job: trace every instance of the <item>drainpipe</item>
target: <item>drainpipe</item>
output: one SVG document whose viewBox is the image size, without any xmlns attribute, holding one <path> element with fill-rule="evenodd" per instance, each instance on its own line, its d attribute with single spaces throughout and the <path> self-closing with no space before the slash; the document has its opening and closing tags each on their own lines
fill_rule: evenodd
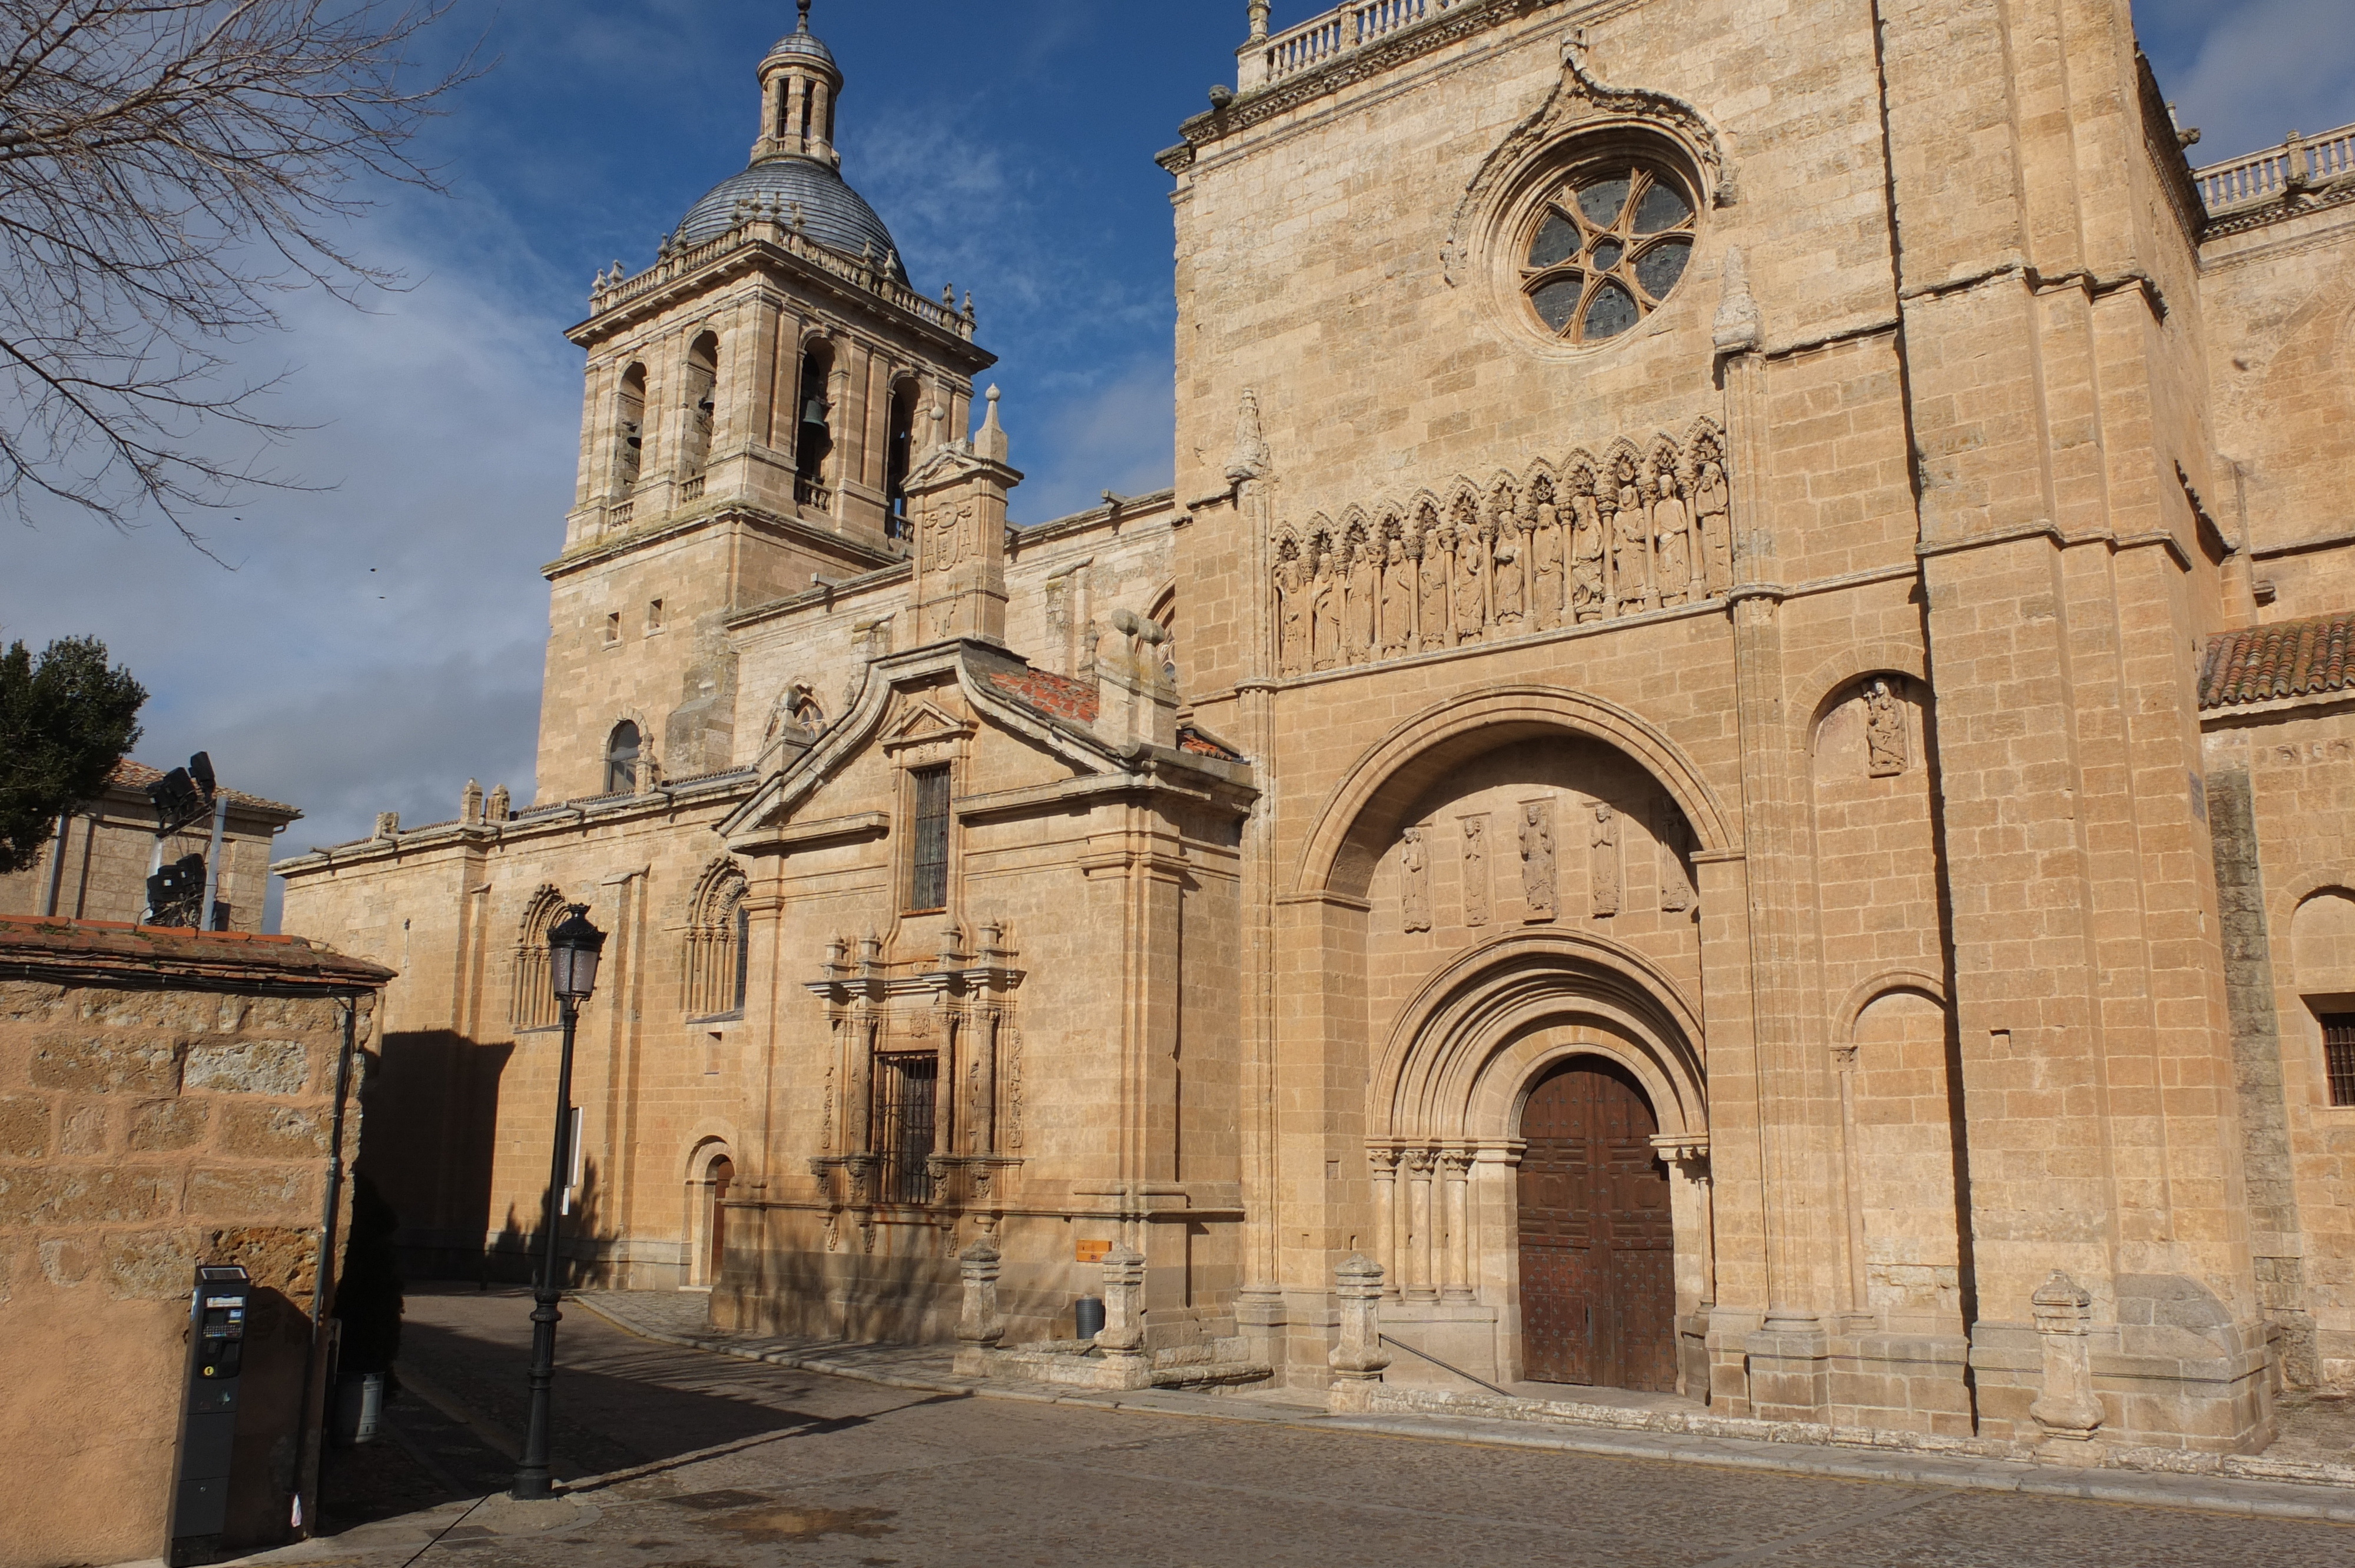
<svg viewBox="0 0 2355 1568">
<path fill-rule="evenodd" d="M 305 1352 L 302 1384 L 304 1403 L 298 1426 L 290 1524 L 299 1539 L 307 1537 L 305 1495 L 315 1490 L 315 1478 L 305 1473 L 313 1463 L 312 1438 L 327 1418 L 328 1391 L 320 1390 L 315 1406 L 312 1399 L 321 1348 L 325 1336 L 344 1168 L 342 1158 L 346 1105 L 357 1041 L 357 996 L 346 997 L 343 1040 L 338 1060 L 331 1128 L 331 1144 L 312 1306 L 313 1330 Z"/>
</svg>

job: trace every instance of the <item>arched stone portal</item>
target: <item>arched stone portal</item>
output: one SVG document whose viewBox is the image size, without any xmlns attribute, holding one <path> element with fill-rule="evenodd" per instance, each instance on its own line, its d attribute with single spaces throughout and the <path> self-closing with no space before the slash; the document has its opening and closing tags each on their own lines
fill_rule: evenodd
<svg viewBox="0 0 2355 1568">
<path fill-rule="evenodd" d="M 1383 1321 L 1401 1341 L 1496 1380 L 1582 1382 L 1649 1390 L 1700 1389 L 1705 1378 L 1698 1344 L 1684 1346 L 1676 1325 L 1710 1298 L 1713 1266 L 1705 1099 L 1697 1011 L 1665 972 L 1635 951 L 1588 933 L 1527 927 L 1470 948 L 1429 979 L 1405 1010 L 1376 1070 L 1369 1113 L 1376 1258 L 1386 1266 Z M 1537 1207 L 1565 1217 L 1550 1239 L 1567 1239 L 1568 1210 L 1582 1206 L 1587 1224 L 1601 1216 L 1629 1241 L 1604 1267 L 1608 1333 L 1596 1340 L 1581 1304 L 1570 1325 L 1556 1256 L 1530 1245 L 1529 1217 Z M 1537 1191 L 1600 1157 L 1614 1188 L 1603 1197 Z M 1582 1089 L 1594 1129 L 1572 1136 L 1550 1094 Z M 1394 1361 L 1393 1379 L 1414 1379 L 1418 1369 Z M 1626 1280 L 1612 1284 L 1623 1251 Z"/>
</svg>

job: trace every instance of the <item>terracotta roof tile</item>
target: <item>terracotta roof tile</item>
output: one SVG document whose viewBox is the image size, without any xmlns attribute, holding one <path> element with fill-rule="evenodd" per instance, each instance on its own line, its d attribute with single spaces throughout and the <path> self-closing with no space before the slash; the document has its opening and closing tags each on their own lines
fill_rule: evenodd
<svg viewBox="0 0 2355 1568">
<path fill-rule="evenodd" d="M 1092 683 L 1035 669 L 1022 673 L 991 672 L 991 683 L 1004 692 L 1045 715 L 1084 723 L 1093 723 L 1099 713 L 1098 693 Z"/>
<path fill-rule="evenodd" d="M 0 970 L 168 979 L 189 984 L 245 984 L 258 982 L 336 991 L 374 990 L 397 972 L 370 961 L 344 955 L 297 937 L 206 931 L 39 916 L 0 916 Z"/>
<path fill-rule="evenodd" d="M 2229 707 L 2346 690 L 2355 678 L 2355 611 L 2227 631 L 2211 639 L 2202 667 L 2200 698 L 2202 709 Z"/>
<path fill-rule="evenodd" d="M 110 778 L 110 782 L 121 787 L 142 791 L 165 776 L 164 771 L 133 759 L 126 758 L 118 764 Z M 223 793 L 233 802 L 264 812 L 284 814 L 290 821 L 300 819 L 303 814 L 299 808 L 233 789 L 222 789 Z"/>
<path fill-rule="evenodd" d="M 1210 739 L 1189 726 L 1181 726 L 1178 732 L 1178 748 L 1187 752 L 1232 763 L 1241 763 L 1245 758 L 1227 747 Z"/>
</svg>

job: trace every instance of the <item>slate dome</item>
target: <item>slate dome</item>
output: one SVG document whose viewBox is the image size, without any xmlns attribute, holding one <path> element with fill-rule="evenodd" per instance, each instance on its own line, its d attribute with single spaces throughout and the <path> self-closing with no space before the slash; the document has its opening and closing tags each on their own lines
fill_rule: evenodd
<svg viewBox="0 0 2355 1568">
<path fill-rule="evenodd" d="M 806 234 L 815 241 L 853 259 L 870 247 L 889 277 L 905 287 L 907 281 L 904 266 L 889 230 L 875 211 L 827 164 L 807 157 L 791 155 L 763 160 L 720 183 L 692 207 L 680 226 L 681 238 L 690 246 L 721 236 L 733 226 L 738 200 L 762 203 L 773 196 L 782 210 L 799 203 Z"/>
</svg>

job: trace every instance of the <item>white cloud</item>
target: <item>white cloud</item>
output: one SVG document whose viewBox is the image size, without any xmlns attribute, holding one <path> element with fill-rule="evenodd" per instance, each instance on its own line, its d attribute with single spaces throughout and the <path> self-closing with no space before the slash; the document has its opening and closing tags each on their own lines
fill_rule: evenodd
<svg viewBox="0 0 2355 1568">
<path fill-rule="evenodd" d="M 2137 7 L 2151 24 L 2177 33 L 2175 54 L 2190 63 L 2160 72 L 2161 89 L 2178 106 L 2181 124 L 2200 128 L 2202 139 L 2190 154 L 2195 164 L 2222 161 L 2278 143 L 2291 128 L 2311 134 L 2355 121 L 2355 28 L 2350 28 L 2350 0 L 2249 0 L 2227 5 L 2177 0 Z"/>
<path fill-rule="evenodd" d="M 230 571 L 205 560 L 160 525 L 125 535 L 65 518 L 11 538 L 0 634 L 35 643 L 75 632 L 100 636 L 152 691 L 140 756 L 165 765 L 207 748 L 229 784 L 302 806 L 311 819 L 291 832 L 304 843 L 361 836 L 376 810 L 400 810 L 412 821 L 450 816 L 465 777 L 529 791 L 547 610 L 538 566 L 556 553 L 572 492 L 579 377 L 559 325 L 478 278 L 443 272 L 360 313 L 314 293 L 292 302 L 286 338 L 262 340 L 252 357 L 288 353 L 298 358 L 275 414 L 310 426 L 273 456 L 272 467 L 333 488 L 321 493 L 269 493 L 201 527 Z M 408 251 L 395 225 L 379 219 L 375 254 Z"/>
</svg>

